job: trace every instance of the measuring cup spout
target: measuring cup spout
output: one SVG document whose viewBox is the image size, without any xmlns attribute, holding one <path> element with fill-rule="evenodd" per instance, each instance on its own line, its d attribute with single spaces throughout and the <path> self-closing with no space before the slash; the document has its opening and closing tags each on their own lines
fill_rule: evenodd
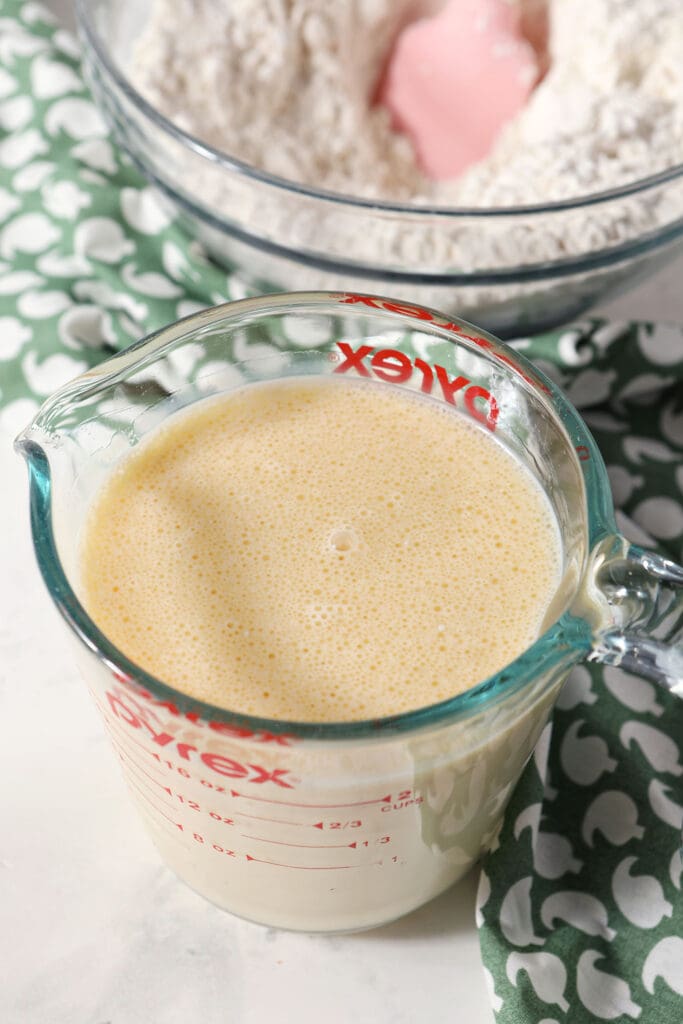
<svg viewBox="0 0 683 1024">
<path fill-rule="evenodd" d="M 617 666 L 648 678 L 683 699 L 683 568 L 670 560 L 631 544 L 623 537 L 616 536 L 603 543 L 594 563 L 594 597 L 602 606 L 607 624 L 596 631 L 596 640 L 590 659 Z"/>
</svg>

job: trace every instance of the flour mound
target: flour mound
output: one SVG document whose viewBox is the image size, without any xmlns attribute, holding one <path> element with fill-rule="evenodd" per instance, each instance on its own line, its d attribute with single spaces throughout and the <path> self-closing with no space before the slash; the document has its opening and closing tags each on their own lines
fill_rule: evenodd
<svg viewBox="0 0 683 1024">
<path fill-rule="evenodd" d="M 391 130 L 388 112 L 371 103 L 383 61 L 411 3 L 400 0 L 157 0 L 152 16 L 136 48 L 132 68 L 132 81 L 149 101 L 182 128 L 211 145 L 254 166 L 290 180 L 358 195 L 407 198 L 422 186 L 409 140 Z"/>
<path fill-rule="evenodd" d="M 628 183 L 683 161 L 683 23 L 680 0 L 548 0 L 550 69 L 524 109 L 502 134 L 490 155 L 455 181 L 434 183 L 420 173 L 410 140 L 392 130 L 388 114 L 373 102 L 386 57 L 398 32 L 415 11 L 415 0 L 200 0 L 158 0 L 131 62 L 132 81 L 146 98 L 176 124 L 225 153 L 291 181 L 357 196 L 457 206 L 506 206 L 570 198 Z M 515 0 L 528 18 L 546 6 L 543 0 Z"/>
</svg>

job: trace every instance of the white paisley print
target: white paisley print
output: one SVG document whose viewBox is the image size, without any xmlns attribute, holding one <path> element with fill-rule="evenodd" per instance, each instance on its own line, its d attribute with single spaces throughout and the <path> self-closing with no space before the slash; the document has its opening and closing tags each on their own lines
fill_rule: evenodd
<svg viewBox="0 0 683 1024">
<path fill-rule="evenodd" d="M 483 863 L 477 912 L 483 965 L 498 1024 L 593 1024 L 604 1021 L 674 1024 L 683 1020 L 683 915 L 681 849 L 683 814 L 683 707 L 650 683 L 617 669 L 591 666 L 575 669 L 508 808 L 502 829 Z M 239 276 L 213 265 L 183 233 L 154 191 L 125 160 L 82 82 L 78 46 L 39 3 L 0 0 L 0 419 L 4 432 L 23 427 L 41 400 L 69 378 L 157 328 L 208 305 L 245 296 Z M 521 350 L 558 381 L 582 411 L 605 456 L 621 528 L 632 539 L 680 561 L 683 555 L 683 328 L 672 325 L 614 325 L 588 320 L 559 331 L 517 341 Z M 279 345 L 322 345 L 328 339 L 289 337 L 285 323 Z"/>
</svg>

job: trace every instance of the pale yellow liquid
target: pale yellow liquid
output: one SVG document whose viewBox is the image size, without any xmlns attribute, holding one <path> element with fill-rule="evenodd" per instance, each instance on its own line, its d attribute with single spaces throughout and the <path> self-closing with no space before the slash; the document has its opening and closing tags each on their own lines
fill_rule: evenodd
<svg viewBox="0 0 683 1024">
<path fill-rule="evenodd" d="M 469 688 L 504 666 L 535 640 L 561 577 L 560 538 L 549 503 L 533 477 L 485 430 L 434 400 L 409 396 L 395 388 L 331 378 L 252 385 L 179 414 L 141 443 L 120 465 L 95 502 L 87 521 L 82 549 L 82 587 L 85 606 L 99 627 L 128 657 L 160 679 L 195 698 L 249 714 L 288 720 L 347 721 L 395 714 L 443 700 Z"/>
</svg>

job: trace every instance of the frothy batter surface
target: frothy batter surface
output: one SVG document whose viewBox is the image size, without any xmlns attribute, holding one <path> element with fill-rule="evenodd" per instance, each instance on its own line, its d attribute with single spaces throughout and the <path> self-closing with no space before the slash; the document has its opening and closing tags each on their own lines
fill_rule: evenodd
<svg viewBox="0 0 683 1024">
<path fill-rule="evenodd" d="M 165 682 L 194 697 L 237 711 L 274 718 L 315 721 L 354 720 L 398 713 L 443 700 L 474 685 L 509 662 L 534 640 L 560 578 L 560 540 L 549 504 L 532 477 L 488 432 L 432 400 L 410 397 L 392 387 L 333 379 L 256 384 L 173 417 L 123 461 L 91 509 L 82 546 L 82 585 L 84 605 L 100 628 L 128 657 Z"/>
</svg>

